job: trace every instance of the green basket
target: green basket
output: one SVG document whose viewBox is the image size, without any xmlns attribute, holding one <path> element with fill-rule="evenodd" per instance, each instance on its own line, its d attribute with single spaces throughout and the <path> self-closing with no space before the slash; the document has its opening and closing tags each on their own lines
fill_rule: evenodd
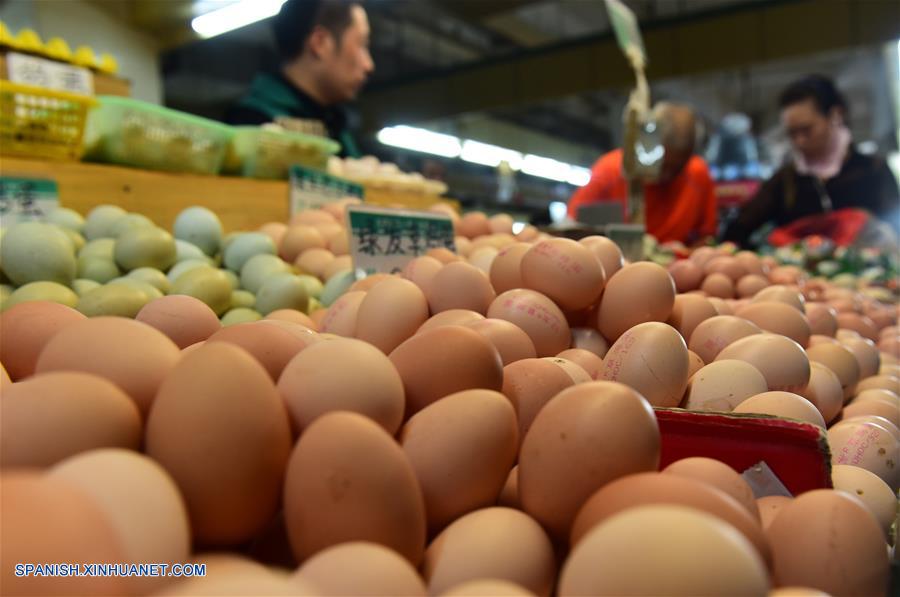
<svg viewBox="0 0 900 597">
<path fill-rule="evenodd" d="M 90 115 L 86 134 L 87 159 L 137 167 L 146 169 L 215 175 L 220 172 L 233 132 L 232 127 L 215 121 L 133 99 L 114 96 L 99 96 L 100 104 Z"/>
<path fill-rule="evenodd" d="M 236 126 L 227 161 L 226 170 L 247 177 L 269 179 L 285 179 L 289 177 L 291 167 L 297 165 L 320 170 L 326 170 L 328 158 L 339 151 L 340 145 L 335 141 L 312 135 L 286 131 L 280 131 L 253 126 Z"/>
</svg>

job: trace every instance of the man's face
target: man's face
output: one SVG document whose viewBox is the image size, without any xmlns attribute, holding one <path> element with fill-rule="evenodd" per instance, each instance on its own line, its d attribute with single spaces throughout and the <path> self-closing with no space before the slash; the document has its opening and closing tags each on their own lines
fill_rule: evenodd
<svg viewBox="0 0 900 597">
<path fill-rule="evenodd" d="M 374 63 L 369 50 L 370 30 L 366 12 L 361 6 L 353 6 L 351 23 L 343 33 L 338 43 L 331 43 L 323 56 L 324 73 L 328 78 L 330 90 L 336 102 L 349 101 L 355 97 L 374 68 Z"/>
<path fill-rule="evenodd" d="M 808 160 L 814 160 L 823 156 L 826 152 L 831 132 L 831 124 L 829 118 L 818 110 L 813 100 L 809 99 L 788 106 L 783 109 L 781 115 L 782 125 L 794 148 L 798 151 Z"/>
</svg>

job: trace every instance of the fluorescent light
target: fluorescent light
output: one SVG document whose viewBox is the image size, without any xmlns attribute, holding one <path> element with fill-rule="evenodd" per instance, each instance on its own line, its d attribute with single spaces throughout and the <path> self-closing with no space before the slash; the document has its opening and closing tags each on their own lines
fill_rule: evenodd
<svg viewBox="0 0 900 597">
<path fill-rule="evenodd" d="M 521 153 L 513 150 L 472 140 L 464 140 L 462 147 L 461 159 L 468 162 L 493 167 L 499 166 L 501 162 L 506 161 L 512 170 L 516 171 L 521 168 L 523 157 Z"/>
<path fill-rule="evenodd" d="M 526 227 L 526 223 L 524 222 L 514 222 L 512 225 L 512 233 L 515 235 L 519 234 Z"/>
<path fill-rule="evenodd" d="M 538 156 L 531 154 L 527 154 L 523 162 L 522 171 L 527 174 L 562 182 L 566 181 L 570 175 L 570 166 L 565 163 L 549 158 Z"/>
<path fill-rule="evenodd" d="M 591 170 L 587 168 L 576 166 L 570 166 L 570 174 L 567 180 L 568 183 L 579 187 L 586 185 L 591 180 Z"/>
<path fill-rule="evenodd" d="M 459 138 L 449 135 L 438 133 L 420 128 L 400 125 L 381 129 L 377 134 L 377 138 L 381 143 L 392 146 L 450 158 L 460 157 L 462 146 Z"/>
<path fill-rule="evenodd" d="M 286 0 L 238 0 L 238 1 L 194 18 L 191 23 L 192 28 L 203 38 L 210 38 L 264 19 L 276 15 Z"/>
</svg>

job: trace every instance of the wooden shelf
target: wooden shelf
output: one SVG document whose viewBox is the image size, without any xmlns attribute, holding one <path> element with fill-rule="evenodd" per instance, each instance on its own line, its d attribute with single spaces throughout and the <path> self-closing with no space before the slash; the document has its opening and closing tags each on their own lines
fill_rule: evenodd
<svg viewBox="0 0 900 597">
<path fill-rule="evenodd" d="M 268 221 L 286 222 L 289 216 L 289 194 L 287 181 L 256 180 L 243 178 L 206 176 L 148 171 L 123 167 L 75 162 L 53 162 L 0 156 L 0 175 L 51 179 L 57 182 L 61 205 L 84 214 L 100 204 L 115 204 L 128 211 L 137 212 L 147 216 L 160 226 L 170 230 L 177 215 L 181 210 L 194 205 L 207 207 L 218 215 L 226 231 L 255 229 Z"/>
</svg>

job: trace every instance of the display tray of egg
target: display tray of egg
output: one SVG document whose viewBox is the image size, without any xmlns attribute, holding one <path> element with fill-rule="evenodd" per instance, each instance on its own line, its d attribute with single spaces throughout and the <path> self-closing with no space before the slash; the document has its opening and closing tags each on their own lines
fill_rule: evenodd
<svg viewBox="0 0 900 597">
<path fill-rule="evenodd" d="M 896 539 L 900 452 L 900 335 L 897 304 L 731 246 L 703 247 L 668 265 L 625 261 L 619 248 L 606 237 L 555 238 L 528 226 L 514 235 L 512 217 L 434 207 L 454 220 L 456 252 L 436 248 L 409 261 L 401 273 L 355 278 L 344 214 L 347 199 L 254 230 L 225 234 L 214 212 L 190 207 L 166 230 L 142 215 L 103 205 L 85 216 L 60 208 L 44 222 L 25 222 L 4 229 L 0 238 L 0 364 L 0 593 L 7 595 L 886 595 Z M 661 423 L 654 408 L 793 421 L 821 435 L 831 457 L 830 486 L 792 495 L 756 495 L 741 472 L 711 454 L 663 462 Z M 15 563 L 192 563 L 205 564 L 205 576 L 17 576 Z"/>
</svg>

